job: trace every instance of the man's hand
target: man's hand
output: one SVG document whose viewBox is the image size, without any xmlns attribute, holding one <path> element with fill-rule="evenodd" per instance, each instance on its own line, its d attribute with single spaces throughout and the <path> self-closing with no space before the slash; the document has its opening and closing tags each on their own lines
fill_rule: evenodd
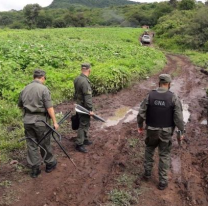
<svg viewBox="0 0 208 206">
<path fill-rule="evenodd" d="M 179 130 L 176 131 L 177 134 L 177 138 L 178 142 L 182 142 L 182 141 L 184 138 L 184 133 L 182 136 L 182 132 Z"/>
<path fill-rule="evenodd" d="M 58 130 L 59 126 L 57 123 L 54 123 L 54 126 L 55 130 Z"/>
<path fill-rule="evenodd" d="M 56 131 L 59 127 L 58 123 L 57 125 L 55 114 L 54 109 L 55 108 L 51 107 L 47 109 L 48 112 L 53 122 L 53 124 Z"/>
<path fill-rule="evenodd" d="M 94 114 L 94 112 L 92 111 L 88 114 L 91 116 L 95 115 Z"/>
<path fill-rule="evenodd" d="M 138 132 L 139 134 L 143 134 L 144 133 L 144 129 L 142 128 L 138 128 Z"/>
<path fill-rule="evenodd" d="M 184 135 L 181 135 L 180 137 L 180 141 L 182 141 L 184 139 Z"/>
</svg>

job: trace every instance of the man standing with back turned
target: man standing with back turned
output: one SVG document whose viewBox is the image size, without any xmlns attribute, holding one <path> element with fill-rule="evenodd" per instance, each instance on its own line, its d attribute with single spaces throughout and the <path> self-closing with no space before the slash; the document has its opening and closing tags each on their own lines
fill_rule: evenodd
<svg viewBox="0 0 208 206">
<path fill-rule="evenodd" d="M 20 94 L 19 99 L 18 106 L 24 110 L 24 117 L 23 119 L 25 131 L 25 136 L 31 138 L 37 142 L 41 139 L 48 130 L 47 126 L 40 120 L 48 122 L 50 117 L 52 119 L 53 123 L 55 129 L 58 129 L 59 126 L 56 121 L 53 105 L 52 104 L 50 92 L 47 87 L 43 85 L 46 79 L 46 73 L 42 70 L 38 69 L 35 70 L 33 75 L 34 79 L 30 84 L 28 84 Z M 36 178 L 41 172 L 40 168 L 41 162 L 38 151 L 38 146 L 34 142 L 27 138 L 27 144 L 28 152 L 27 159 L 28 163 L 32 168 L 31 177 Z M 50 136 L 41 142 L 41 146 L 46 150 L 47 154 L 45 159 L 46 167 L 46 172 L 49 173 L 55 169 L 57 162 L 55 158 L 52 153 L 52 150 L 50 142 Z M 45 155 L 44 150 L 40 149 L 42 158 Z"/>
<path fill-rule="evenodd" d="M 94 114 L 92 111 L 93 106 L 92 103 L 92 91 L 89 79 L 88 78 L 90 74 L 91 70 L 91 67 L 89 63 L 83 63 L 81 66 L 81 73 L 74 81 L 75 95 L 75 99 L 77 103 L 85 108 L 90 111 L 90 115 L 84 114 L 79 113 L 79 126 L 77 134 L 76 145 L 76 149 L 80 152 L 87 153 L 87 150 L 84 145 L 91 145 L 92 141 L 89 140 L 88 136 L 88 132 L 90 125 L 90 117 Z"/>
<path fill-rule="evenodd" d="M 145 142 L 146 146 L 145 151 L 145 157 L 144 166 L 145 172 L 143 178 L 146 180 L 150 179 L 153 165 L 153 159 L 155 148 L 158 147 L 159 157 L 159 182 L 158 189 L 163 190 L 168 186 L 168 172 L 170 165 L 170 155 L 172 143 L 172 136 L 176 125 L 182 133 L 181 140 L 183 139 L 183 135 L 184 127 L 183 119 L 182 106 L 180 101 L 176 95 L 170 91 L 171 76 L 167 74 L 161 74 L 159 77 L 159 89 L 151 91 L 141 104 L 137 118 L 138 126 L 138 132 L 143 134 L 143 122 L 146 121 L 146 126 L 147 132 Z"/>
</svg>

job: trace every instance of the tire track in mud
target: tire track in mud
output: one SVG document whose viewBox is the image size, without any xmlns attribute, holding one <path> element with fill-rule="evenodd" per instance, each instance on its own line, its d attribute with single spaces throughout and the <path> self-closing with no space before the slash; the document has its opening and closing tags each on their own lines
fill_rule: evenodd
<svg viewBox="0 0 208 206">
<path fill-rule="evenodd" d="M 58 168 L 50 174 L 43 172 L 39 178 L 33 180 L 24 178 L 28 175 L 24 173 L 18 174 L 25 180 L 21 183 L 16 182 L 11 189 L 16 191 L 17 201 L 12 205 L 19 206 L 57 206 L 61 205 L 74 206 L 92 206 L 104 205 L 108 201 L 107 194 L 113 186 L 113 179 L 121 173 L 116 170 L 118 166 L 121 170 L 125 170 L 125 162 L 128 158 L 129 151 L 125 150 L 125 145 L 128 138 L 132 136 L 137 136 L 137 126 L 135 118 L 135 120 L 125 123 L 123 119 L 113 126 L 105 127 L 98 122 L 92 121 L 92 126 L 90 132 L 94 144 L 88 147 L 90 151 L 86 154 L 82 154 L 75 152 L 73 140 L 74 133 L 70 131 L 62 143 L 72 156 L 78 167 L 77 169 L 63 156 L 59 149 L 55 148 L 55 153 L 58 154 Z M 204 206 L 208 204 L 206 187 L 202 178 L 203 174 L 200 158 L 206 155 L 201 152 L 205 149 L 208 142 L 206 126 L 199 124 L 206 113 L 204 112 L 205 92 L 203 88 L 207 87 L 207 77 L 194 67 L 186 57 L 177 55 L 167 55 L 167 65 L 161 73 L 171 73 L 174 79 L 172 89 L 183 99 L 185 103 L 189 105 L 189 110 L 191 114 L 187 127 L 186 140 L 180 149 L 175 142 L 172 150 L 173 158 L 173 163 L 178 156 L 181 159 L 172 164 L 170 175 L 171 180 L 168 188 L 162 192 L 156 189 L 157 179 L 157 168 L 154 168 L 154 172 L 152 180 L 147 183 L 142 182 L 141 185 L 149 189 L 140 196 L 138 205 L 142 206 L 163 205 L 173 206 L 200 205 Z M 116 110 L 122 108 L 127 108 L 126 111 L 132 108 L 137 108 L 150 89 L 154 89 L 158 83 L 158 74 L 152 76 L 147 80 L 143 80 L 139 82 L 135 82 L 131 88 L 125 89 L 115 94 L 103 95 L 94 98 L 95 108 L 99 114 L 106 119 L 114 115 Z M 58 105 L 55 111 L 60 111 L 64 112 L 74 107 L 72 102 Z M 122 155 L 123 161 L 118 160 Z M 127 159 L 123 158 L 124 154 Z"/>
</svg>

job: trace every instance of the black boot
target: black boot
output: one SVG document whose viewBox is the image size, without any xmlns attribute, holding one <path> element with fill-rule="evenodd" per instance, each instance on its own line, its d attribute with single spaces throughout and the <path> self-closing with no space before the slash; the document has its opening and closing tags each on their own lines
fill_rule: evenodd
<svg viewBox="0 0 208 206">
<path fill-rule="evenodd" d="M 158 189 L 160 190 L 164 190 L 168 185 L 168 183 L 167 182 L 163 183 L 165 182 L 159 182 Z"/>
<path fill-rule="evenodd" d="M 93 144 L 93 142 L 87 139 L 84 140 L 84 145 L 89 145 Z"/>
<path fill-rule="evenodd" d="M 83 153 L 87 153 L 87 149 L 83 146 L 85 145 L 76 145 L 76 150 Z"/>
<path fill-rule="evenodd" d="M 52 172 L 56 167 L 57 165 L 57 161 L 55 160 L 52 164 L 48 164 L 47 163 L 45 172 L 48 173 Z"/>
<path fill-rule="evenodd" d="M 143 178 L 146 182 L 147 181 L 151 178 L 151 172 L 149 171 L 145 171 L 145 173 L 143 174 Z"/>
<path fill-rule="evenodd" d="M 41 175 L 41 170 L 38 168 L 40 167 L 36 168 L 32 168 L 32 170 L 30 176 L 33 178 L 37 178 L 40 173 Z"/>
</svg>

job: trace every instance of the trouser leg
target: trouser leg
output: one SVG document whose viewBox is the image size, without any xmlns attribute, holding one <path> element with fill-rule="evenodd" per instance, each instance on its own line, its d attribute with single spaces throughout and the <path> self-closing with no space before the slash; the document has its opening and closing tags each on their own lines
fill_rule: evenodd
<svg viewBox="0 0 208 206">
<path fill-rule="evenodd" d="M 145 171 L 151 172 L 152 170 L 153 165 L 154 161 L 153 159 L 155 148 L 153 147 L 148 147 L 148 145 L 145 149 L 145 158 L 144 165 Z"/>
<path fill-rule="evenodd" d="M 54 156 L 52 152 L 51 142 L 51 138 L 49 134 L 49 136 L 43 140 L 40 144 L 45 150 L 44 152 L 44 150 L 40 148 L 41 156 L 44 157 L 45 153 L 46 150 L 46 157 L 44 161 L 47 164 L 52 164 L 56 161 Z M 45 134 L 48 130 L 48 129 L 45 125 L 43 126 L 36 125 L 35 130 L 38 140 L 39 141 Z"/>
<path fill-rule="evenodd" d="M 88 115 L 83 114 L 79 114 L 79 127 L 77 135 L 76 144 L 79 145 L 83 145 L 84 141 L 84 140 L 88 138 L 88 132 L 90 125 L 90 116 Z"/>
<path fill-rule="evenodd" d="M 154 161 L 153 158 L 155 149 L 158 145 L 159 141 L 159 135 L 157 129 L 156 131 L 152 130 L 147 130 L 147 135 L 145 141 L 146 146 L 145 151 L 145 156 L 144 167 L 145 171 L 151 173 L 153 166 Z"/>
<path fill-rule="evenodd" d="M 162 135 L 162 139 L 159 144 L 158 151 L 159 149 L 159 181 L 165 183 L 168 181 L 168 171 L 170 167 L 171 149 L 172 145 L 171 134 L 164 131 L 163 131 Z"/>
<path fill-rule="evenodd" d="M 40 159 L 38 146 L 31 140 L 29 139 L 25 140 L 27 141 L 27 161 L 29 165 L 33 168 L 35 168 L 39 167 L 41 163 L 41 159 Z M 25 131 L 25 137 L 30 138 L 37 142 L 38 141 L 36 135 L 34 128 L 34 125 L 24 125 Z"/>
</svg>

